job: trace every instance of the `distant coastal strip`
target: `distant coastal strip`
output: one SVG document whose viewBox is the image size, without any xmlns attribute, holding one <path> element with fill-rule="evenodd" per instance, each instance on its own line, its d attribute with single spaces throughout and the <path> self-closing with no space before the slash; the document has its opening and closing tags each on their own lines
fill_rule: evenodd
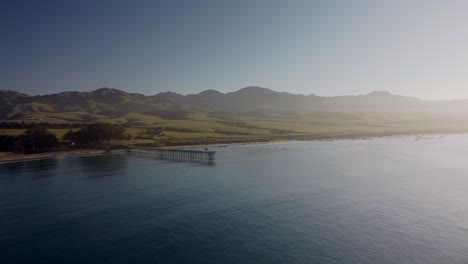
<svg viewBox="0 0 468 264">
<path fill-rule="evenodd" d="M 370 140 L 377 138 L 401 136 L 406 137 L 414 137 L 414 140 L 441 138 L 447 135 L 461 135 L 468 134 L 468 132 L 460 131 L 448 133 L 414 133 L 384 134 L 372 135 L 368 134 L 364 135 L 350 135 L 338 137 L 304 137 L 292 139 L 280 139 L 268 141 L 250 141 L 235 143 L 218 143 L 199 145 L 192 144 L 161 147 L 158 147 L 162 149 L 214 149 L 232 146 L 265 144 L 298 141 L 324 141 L 347 140 Z M 64 157 L 69 157 L 90 156 L 112 154 L 127 153 L 132 152 L 131 146 L 115 145 L 117 146 L 112 147 L 92 149 L 93 148 L 70 149 L 31 154 L 24 154 L 0 152 L 0 164 L 21 161 L 28 161 Z"/>
</svg>

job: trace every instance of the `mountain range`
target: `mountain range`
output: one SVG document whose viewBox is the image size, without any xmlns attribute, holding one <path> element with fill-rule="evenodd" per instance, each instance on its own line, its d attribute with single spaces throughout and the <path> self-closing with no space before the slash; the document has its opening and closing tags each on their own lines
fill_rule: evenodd
<svg viewBox="0 0 468 264">
<path fill-rule="evenodd" d="M 319 127 L 339 126 L 343 123 L 366 127 L 383 126 L 387 129 L 395 128 L 440 130 L 446 129 L 465 129 L 464 121 L 468 121 L 468 100 L 438 101 L 427 101 L 416 98 L 397 95 L 384 91 L 377 91 L 364 95 L 325 97 L 311 94 L 307 95 L 278 92 L 266 88 L 251 86 L 234 92 L 224 93 L 214 90 L 207 90 L 197 94 L 183 95 L 171 91 L 154 95 L 144 95 L 111 88 L 102 88 L 89 92 L 71 92 L 34 96 L 12 91 L 0 91 L 0 119 L 15 121 L 82 122 L 108 121 L 137 126 L 150 126 L 167 123 L 171 120 L 217 122 L 225 125 L 229 122 L 243 122 L 244 125 L 255 122 L 255 128 L 259 122 L 264 122 L 267 129 L 275 129 L 274 122 L 296 122 L 304 124 L 304 129 L 294 125 L 292 131 L 301 132 L 311 131 L 309 125 L 315 130 Z M 185 128 L 180 122 L 170 124 Z M 283 129 L 290 126 L 278 125 Z M 192 129 L 197 124 L 190 124 Z"/>
</svg>

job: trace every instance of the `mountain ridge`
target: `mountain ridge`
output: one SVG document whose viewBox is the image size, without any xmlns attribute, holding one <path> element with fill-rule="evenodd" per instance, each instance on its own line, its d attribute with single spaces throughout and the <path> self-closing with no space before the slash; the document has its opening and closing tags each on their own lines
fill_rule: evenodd
<svg viewBox="0 0 468 264">
<path fill-rule="evenodd" d="M 240 93 L 253 91 L 253 90 L 277 93 L 281 94 L 285 94 L 301 96 L 311 96 L 325 98 L 347 97 L 354 96 L 397 96 L 417 99 L 422 101 L 431 102 L 440 102 L 463 101 L 468 101 L 468 98 L 452 99 L 431 100 L 427 99 L 422 99 L 414 96 L 410 96 L 395 94 L 389 91 L 385 90 L 377 90 L 369 92 L 365 94 L 350 94 L 329 96 L 325 96 L 317 95 L 313 93 L 307 94 L 298 94 L 287 92 L 282 91 L 278 91 L 268 88 L 257 86 L 247 86 L 234 91 L 226 92 L 222 92 L 215 89 L 211 89 L 203 90 L 197 93 L 189 94 L 183 94 L 171 91 L 161 92 L 154 94 L 146 94 L 130 92 L 125 90 L 114 88 L 108 87 L 104 87 L 98 88 L 94 90 L 88 91 L 78 91 L 68 90 L 60 92 L 47 94 L 36 95 L 32 95 L 25 93 L 17 91 L 5 89 L 0 90 L 0 100 L 4 95 L 4 93 L 16 94 L 29 97 L 36 97 L 53 95 L 57 95 L 69 93 L 75 94 L 82 93 L 99 93 L 103 94 L 105 93 L 109 94 L 114 93 L 121 93 L 144 96 L 145 97 L 151 97 L 160 95 L 169 94 L 184 96 L 189 96 L 211 94 L 216 94 L 223 95 Z"/>
<path fill-rule="evenodd" d="M 84 113 L 90 115 L 108 116 L 110 118 L 117 118 L 132 113 L 169 118 L 173 116 L 181 117 L 188 113 L 234 113 L 241 114 L 254 113 L 291 115 L 321 113 L 348 113 L 360 115 L 398 113 L 468 113 L 468 100 L 429 101 L 407 96 L 395 95 L 387 91 L 376 91 L 363 95 L 348 95 L 328 97 L 311 94 L 307 95 L 284 92 L 278 92 L 271 89 L 257 86 L 248 86 L 233 92 L 224 93 L 213 89 L 205 90 L 195 94 L 184 95 L 173 92 L 163 92 L 153 95 L 145 95 L 137 93 L 130 93 L 119 89 L 104 87 L 89 92 L 67 91 L 53 94 L 39 95 L 29 95 L 13 91 L 4 90 L 0 91 L 0 120 L 20 120 L 29 116 L 40 115 L 44 116 L 48 113 Z"/>
</svg>

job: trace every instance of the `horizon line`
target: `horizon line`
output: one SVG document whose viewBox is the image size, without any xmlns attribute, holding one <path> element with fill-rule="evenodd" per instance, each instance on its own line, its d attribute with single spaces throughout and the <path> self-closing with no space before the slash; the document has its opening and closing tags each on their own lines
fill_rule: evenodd
<svg viewBox="0 0 468 264">
<path fill-rule="evenodd" d="M 308 94 L 297 93 L 293 93 L 285 91 L 280 91 L 265 87 L 252 85 L 253 86 L 246 86 L 233 91 L 225 92 L 220 91 L 215 89 L 209 89 L 203 90 L 197 93 L 189 93 L 185 94 L 177 92 L 171 91 L 161 91 L 155 94 L 142 93 L 138 92 L 127 91 L 122 88 L 109 87 L 105 86 L 91 90 L 80 91 L 76 90 L 66 90 L 59 92 L 53 93 L 35 94 L 31 94 L 19 91 L 12 90 L 6 89 L 0 89 L 0 92 L 13 92 L 22 94 L 33 97 L 35 96 L 39 96 L 56 95 L 64 93 L 70 93 L 74 92 L 81 93 L 90 93 L 95 92 L 99 90 L 105 89 L 114 90 L 120 91 L 129 94 L 137 94 L 145 96 L 156 96 L 160 94 L 172 93 L 184 96 L 197 95 L 209 91 L 217 92 L 224 95 L 238 92 L 245 89 L 254 88 L 258 88 L 268 90 L 277 93 L 283 93 L 292 95 L 307 96 L 315 96 L 325 98 L 343 97 L 356 96 L 368 96 L 377 93 L 385 93 L 392 96 L 397 96 L 416 99 L 423 101 L 436 102 L 461 101 L 468 100 L 468 98 L 439 99 L 425 99 L 415 96 L 410 96 L 399 94 L 393 93 L 387 90 L 377 90 L 371 91 L 367 93 L 361 94 L 354 94 L 332 95 L 320 95 L 312 93 Z"/>
</svg>

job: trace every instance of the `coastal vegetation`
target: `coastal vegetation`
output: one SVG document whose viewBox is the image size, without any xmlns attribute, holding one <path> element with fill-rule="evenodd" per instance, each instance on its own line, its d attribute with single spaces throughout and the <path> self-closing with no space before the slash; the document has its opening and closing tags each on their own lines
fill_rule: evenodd
<svg viewBox="0 0 468 264">
<path fill-rule="evenodd" d="M 54 133 L 50 132 L 44 124 L 40 125 L 29 126 L 24 132 L 17 136 L 11 135 L 0 135 L 0 151 L 5 152 L 9 152 L 25 154 L 30 154 L 50 151 L 59 149 L 63 151 L 63 147 L 68 146 L 90 148 L 97 148 L 110 145 L 118 141 L 128 138 L 123 127 L 117 124 L 103 123 L 86 124 L 78 131 L 69 130 L 60 141 Z"/>
<path fill-rule="evenodd" d="M 33 127 L 39 127 L 56 137 L 63 147 L 71 146 L 85 148 L 109 146 L 114 144 L 163 146 L 178 145 L 198 145 L 220 143 L 238 143 L 283 140 L 299 140 L 349 138 L 403 134 L 436 133 L 456 133 L 468 131 L 468 110 L 466 101 L 426 101 L 415 98 L 393 95 L 387 92 L 376 92 L 365 95 L 330 97 L 322 97 L 314 95 L 301 95 L 278 92 L 259 87 L 248 87 L 232 93 L 223 93 L 213 90 L 208 90 L 197 94 L 183 95 L 172 93 L 162 93 L 152 96 L 130 93 L 115 89 L 103 88 L 90 92 L 68 92 L 39 96 L 31 96 L 10 91 L 0 91 L 0 135 L 2 142 L 1 151 L 21 152 L 21 144 L 14 143 L 25 133 Z"/>
<path fill-rule="evenodd" d="M 88 124 L 78 131 L 73 131 L 71 130 L 66 133 L 63 138 L 64 140 L 69 142 L 74 145 L 78 146 L 87 147 L 97 147 L 103 144 L 109 145 L 116 141 L 120 141 L 128 137 L 125 134 L 125 129 L 121 126 L 117 124 L 105 123 L 96 123 L 94 124 Z"/>
<path fill-rule="evenodd" d="M 59 141 L 56 136 L 45 128 L 40 126 L 32 126 L 24 132 L 18 136 L 0 136 L 0 150 L 4 151 L 27 154 L 49 151 L 59 146 Z"/>
</svg>

